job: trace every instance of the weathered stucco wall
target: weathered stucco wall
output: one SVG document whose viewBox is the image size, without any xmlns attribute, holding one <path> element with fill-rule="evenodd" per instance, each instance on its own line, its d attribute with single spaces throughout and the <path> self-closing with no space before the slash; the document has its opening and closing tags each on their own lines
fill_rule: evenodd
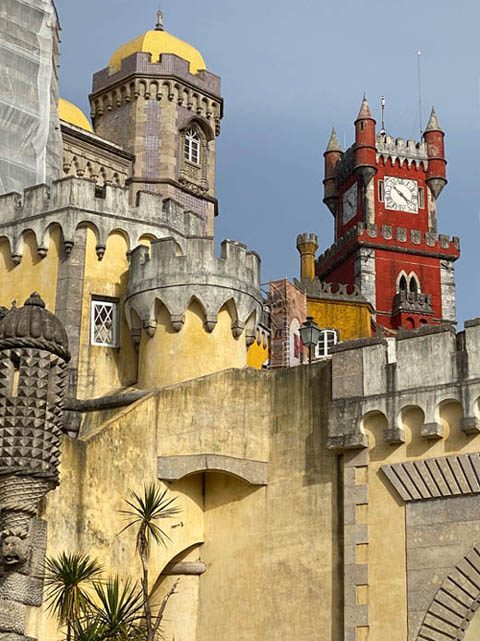
<svg viewBox="0 0 480 641">
<path fill-rule="evenodd" d="M 201 577 L 181 577 L 178 595 L 171 600 L 165 632 L 172 637 L 214 641 L 227 638 L 310 641 L 319 637 L 334 641 L 341 639 L 341 587 L 339 581 L 336 456 L 326 450 L 326 413 L 329 396 L 329 363 L 320 363 L 283 371 L 230 370 L 154 392 L 105 422 L 99 412 L 97 425 L 77 441 L 65 439 L 60 487 L 49 495 L 44 516 L 49 520 L 49 552 L 57 554 L 62 550 L 84 550 L 101 559 L 108 570 L 139 575 L 133 533 L 118 535 L 123 523 L 119 511 L 129 489 L 140 490 L 143 484 L 157 479 L 157 456 L 165 460 L 176 455 L 215 454 L 253 463 L 268 463 L 268 485 L 251 485 L 218 469 L 199 473 L 172 482 L 168 487 L 177 497 L 183 513 L 165 525 L 173 544 L 156 550 L 151 559 L 152 576 L 157 577 L 171 559 L 203 559 L 208 569 Z M 55 639 L 54 626 L 46 614 L 42 618 L 40 641 Z M 159 596 L 173 580 L 170 576 L 159 588 Z"/>
</svg>

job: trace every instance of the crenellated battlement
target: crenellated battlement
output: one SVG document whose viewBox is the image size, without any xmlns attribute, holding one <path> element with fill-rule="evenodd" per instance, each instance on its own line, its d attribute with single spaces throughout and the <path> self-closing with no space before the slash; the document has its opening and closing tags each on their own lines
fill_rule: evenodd
<svg viewBox="0 0 480 641">
<path fill-rule="evenodd" d="M 322 281 L 316 277 L 314 280 L 302 278 L 300 281 L 295 278 L 294 283 L 297 288 L 305 292 L 308 297 L 317 299 L 347 302 L 363 303 L 367 304 L 368 302 L 362 294 L 358 286 L 341 283 L 333 283 Z"/>
<path fill-rule="evenodd" d="M 480 319 L 465 322 L 465 331 L 457 334 L 451 325 L 427 326 L 414 330 L 400 330 L 396 338 L 377 337 L 341 343 L 333 349 L 332 366 L 332 398 L 329 416 L 329 447 L 333 449 L 351 449 L 367 447 L 367 436 L 364 429 L 364 418 L 373 412 L 384 416 L 386 426 L 383 439 L 394 446 L 405 442 L 405 433 L 402 421 L 402 411 L 407 408 L 420 408 L 424 415 L 420 436 L 428 441 L 441 439 L 446 436 L 440 420 L 440 408 L 446 402 L 457 402 L 463 407 L 461 430 L 467 435 L 480 433 Z"/>
<path fill-rule="evenodd" d="M 255 252 L 247 251 L 246 245 L 226 239 L 222 244 L 220 258 L 215 256 L 213 238 L 189 237 L 180 242 L 173 237 L 153 241 L 150 249 L 142 245 L 132 252 L 126 307 L 127 317 L 132 331 L 136 330 L 134 310 L 145 328 L 149 328 L 152 336 L 156 327 L 155 308 L 156 301 L 163 303 L 169 312 L 174 330 L 179 331 L 184 323 L 186 310 L 193 298 L 201 304 L 205 313 L 205 327 L 210 333 L 215 326 L 220 309 L 227 303 L 233 303 L 235 319 L 232 325 L 234 336 L 240 336 L 248 323 L 247 331 L 254 334 L 256 325 L 260 320 L 262 312 L 262 298 L 260 290 L 260 258 Z"/>
<path fill-rule="evenodd" d="M 381 225 L 380 230 L 376 224 L 366 225 L 362 223 L 358 223 L 352 227 L 323 253 L 318 258 L 316 262 L 323 269 L 336 262 L 358 244 L 375 247 L 377 238 L 381 243 L 380 248 L 390 247 L 393 249 L 398 248 L 399 251 L 412 251 L 416 253 L 423 251 L 431 255 L 437 255 L 448 260 L 456 260 L 460 252 L 460 242 L 458 237 L 452 237 L 442 234 L 438 235 L 433 233 L 419 230 L 409 230 L 405 227 L 388 225 Z"/>
<path fill-rule="evenodd" d="M 42 255 L 46 255 L 51 225 L 61 226 L 66 252 L 70 251 L 74 244 L 75 230 L 80 226 L 90 225 L 97 234 L 97 252 L 101 261 L 108 237 L 115 229 L 124 232 L 132 249 L 137 246 L 143 236 L 155 237 L 172 236 L 184 237 L 191 236 L 203 236 L 205 232 L 205 221 L 199 214 L 186 210 L 172 199 L 165 199 L 159 194 L 142 191 L 138 193 L 135 206 L 130 203 L 128 189 L 108 184 L 100 191 L 92 180 L 69 177 L 54 182 L 51 188 L 46 185 L 38 185 L 25 190 L 23 196 L 15 193 L 0 196 L 0 235 L 8 238 L 16 262 L 20 262 L 23 252 L 23 236 L 27 230 L 33 231 Z"/>
<path fill-rule="evenodd" d="M 221 97 L 221 83 L 219 77 L 205 70 L 199 71 L 196 75 L 190 72 L 189 62 L 172 54 L 163 54 L 159 61 L 151 61 L 151 53 L 135 53 L 121 61 L 121 69 L 112 73 L 112 69 L 108 67 L 94 74 L 92 93 L 90 97 L 92 120 L 98 118 L 109 112 L 140 99 L 174 102 L 213 123 L 217 136 L 220 132 L 220 121 L 223 115 L 223 101 Z"/>
<path fill-rule="evenodd" d="M 376 135 L 377 161 L 382 157 L 385 163 L 389 158 L 393 164 L 398 160 L 401 166 L 406 160 L 409 168 L 414 165 L 418 170 L 422 164 L 424 170 L 428 169 L 428 161 L 427 146 L 425 142 L 417 142 L 413 140 L 407 140 L 400 138 L 395 139 L 389 135 Z"/>
</svg>

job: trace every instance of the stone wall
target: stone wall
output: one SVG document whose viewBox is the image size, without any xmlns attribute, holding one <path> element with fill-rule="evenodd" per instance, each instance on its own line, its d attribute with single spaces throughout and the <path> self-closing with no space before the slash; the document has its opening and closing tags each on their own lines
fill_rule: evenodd
<svg viewBox="0 0 480 641">
<path fill-rule="evenodd" d="M 140 568 L 134 558 L 135 538 L 130 534 L 118 536 L 123 520 L 118 512 L 129 488 L 139 490 L 144 483 L 169 476 L 169 488 L 177 497 L 183 513 L 166 526 L 173 543 L 152 553 L 152 577 L 163 576 L 158 593 L 160 597 L 175 578 L 165 567 L 172 562 L 205 562 L 207 570 L 199 576 L 180 576 L 179 593 L 170 603 L 165 626 L 166 638 L 218 641 L 227 638 L 247 641 L 289 639 L 308 641 L 318 638 L 341 641 L 341 599 L 336 456 L 325 448 L 329 386 L 329 362 L 279 371 L 232 370 L 157 391 L 114 415 L 90 412 L 77 441 L 66 440 L 62 464 L 62 482 L 57 492 L 49 497 L 45 515 L 49 522 L 49 552 L 57 554 L 62 550 L 82 550 L 100 557 L 109 571 L 129 569 L 134 575 Z M 40 640 L 55 638 L 47 613 L 42 617 Z"/>
</svg>

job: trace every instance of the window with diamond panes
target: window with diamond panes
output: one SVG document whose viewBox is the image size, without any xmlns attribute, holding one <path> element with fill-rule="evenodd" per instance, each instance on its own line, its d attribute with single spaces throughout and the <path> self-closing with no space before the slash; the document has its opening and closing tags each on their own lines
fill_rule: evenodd
<svg viewBox="0 0 480 641">
<path fill-rule="evenodd" d="M 319 340 L 315 348 L 315 358 L 321 358 L 329 355 L 332 347 L 337 344 L 338 340 L 338 334 L 336 330 L 328 329 L 322 329 Z"/>
<path fill-rule="evenodd" d="M 118 305 L 116 302 L 100 300 L 93 300 L 91 311 L 91 343 L 94 345 L 113 347 L 118 347 Z"/>
<path fill-rule="evenodd" d="M 186 160 L 195 164 L 200 164 L 200 138 L 198 132 L 192 128 L 187 131 L 185 135 L 184 146 L 184 156 Z"/>
</svg>

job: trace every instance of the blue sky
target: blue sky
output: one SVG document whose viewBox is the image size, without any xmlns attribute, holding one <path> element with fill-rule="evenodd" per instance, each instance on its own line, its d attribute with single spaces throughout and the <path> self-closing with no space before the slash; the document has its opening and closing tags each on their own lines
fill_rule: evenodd
<svg viewBox="0 0 480 641">
<path fill-rule="evenodd" d="M 61 94 L 87 111 L 92 73 L 106 66 L 114 49 L 155 25 L 157 9 L 164 10 L 166 30 L 195 45 L 203 54 L 209 70 L 221 76 L 225 106 L 222 133 L 218 142 L 217 195 L 221 204 L 216 233 L 218 241 L 226 237 L 244 242 L 262 255 L 262 280 L 298 276 L 297 234 L 305 231 L 318 233 L 321 250 L 331 245 L 333 235 L 332 216 L 322 202 L 323 153 L 333 124 L 342 143 L 352 144 L 353 124 L 365 90 L 374 116 L 380 121 L 380 96 L 386 95 L 386 128 L 392 136 L 419 139 L 419 118 L 417 80 L 417 50 L 422 50 L 423 124 L 433 103 L 446 136 L 448 184 L 439 200 L 439 232 L 461 237 L 462 256 L 457 263 L 457 314 L 460 328 L 464 319 L 480 316 L 480 281 L 478 277 L 480 218 L 479 151 L 480 63 L 478 31 L 480 3 L 462 0 L 403 0 L 399 2 L 375 0 L 297 0 L 294 4 L 285 0 L 183 0 L 81 0 L 56 0 L 62 26 Z"/>
</svg>

